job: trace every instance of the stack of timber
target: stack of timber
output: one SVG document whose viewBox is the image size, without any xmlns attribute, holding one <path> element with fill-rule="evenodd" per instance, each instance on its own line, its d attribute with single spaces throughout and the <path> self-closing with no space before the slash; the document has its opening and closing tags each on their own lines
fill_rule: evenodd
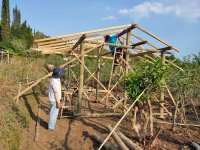
<svg viewBox="0 0 200 150">
<path fill-rule="evenodd" d="M 118 149 L 123 150 L 142 150 L 142 148 L 138 145 L 134 143 L 128 138 L 125 135 L 118 131 L 119 132 L 114 131 L 112 135 L 112 137 L 117 145 L 117 147 L 113 144 L 107 141 L 104 145 L 103 147 L 107 150 L 114 150 Z M 100 136 L 95 133 L 95 134 L 92 135 L 92 136 L 95 140 L 101 144 L 103 143 L 105 139 L 104 138 Z M 109 125 L 107 127 L 110 133 L 113 129 L 110 125 Z"/>
</svg>

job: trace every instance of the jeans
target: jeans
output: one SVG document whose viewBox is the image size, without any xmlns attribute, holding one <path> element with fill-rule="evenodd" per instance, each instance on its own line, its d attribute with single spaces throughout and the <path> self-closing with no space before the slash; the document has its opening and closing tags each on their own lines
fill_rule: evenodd
<svg viewBox="0 0 200 150">
<path fill-rule="evenodd" d="M 50 110 L 49 117 L 48 130 L 52 130 L 55 129 L 57 119 L 59 111 L 58 107 L 57 109 L 56 106 L 56 101 L 50 101 Z"/>
</svg>

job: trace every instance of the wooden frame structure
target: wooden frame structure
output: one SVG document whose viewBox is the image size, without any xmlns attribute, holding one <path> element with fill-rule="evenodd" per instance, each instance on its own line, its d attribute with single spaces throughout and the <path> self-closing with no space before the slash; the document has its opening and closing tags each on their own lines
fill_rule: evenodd
<svg viewBox="0 0 200 150">
<path fill-rule="evenodd" d="M 88 91 L 96 92 L 96 101 L 103 104 L 107 108 L 113 110 L 114 113 L 117 108 L 122 109 L 124 113 L 127 109 L 127 98 L 125 90 L 124 94 L 119 97 L 114 90 L 121 80 L 122 81 L 131 68 L 129 64 L 132 57 L 137 57 L 143 59 L 148 58 L 149 63 L 153 63 L 155 61 L 152 55 L 161 59 L 163 64 L 168 63 L 181 70 L 183 70 L 173 63 L 166 59 L 166 54 L 173 54 L 171 50 L 179 51 L 178 49 L 164 41 L 158 37 L 137 25 L 138 24 L 129 24 L 125 25 L 119 26 L 114 27 L 88 31 L 65 35 L 61 36 L 57 36 L 43 39 L 35 40 L 35 49 L 41 51 L 42 54 L 65 54 L 68 58 L 66 63 L 62 67 L 66 66 L 75 61 L 78 61 L 80 65 L 80 75 L 78 83 L 78 96 L 77 115 L 83 115 L 81 111 L 82 100 L 83 98 L 89 101 L 91 100 L 88 95 Z M 113 58 L 111 57 L 102 56 L 102 50 L 104 46 L 108 46 L 121 47 L 127 54 L 125 58 L 121 57 L 119 64 L 119 77 L 117 78 L 113 76 L 113 68 L 115 64 L 114 58 L 116 53 L 116 50 Z M 113 60 L 108 85 L 103 84 L 100 77 L 101 71 L 101 65 L 102 59 L 109 59 Z M 107 34 L 114 34 L 119 33 L 122 35 L 119 40 L 124 41 L 123 44 L 118 44 L 104 43 L 104 39 L 103 36 Z M 86 57 L 93 57 L 97 62 L 97 70 L 94 72 L 91 71 L 85 63 L 84 58 Z M 84 86 L 85 81 L 84 76 L 84 72 L 87 72 L 92 79 L 96 81 L 96 87 L 90 89 Z M 161 47 L 157 46 L 148 40 L 143 38 L 135 33 L 134 33 L 137 29 L 143 34 L 158 41 L 165 46 Z M 167 111 L 164 105 L 164 93 L 161 89 L 160 98 L 160 117 L 164 118 L 165 111 Z M 92 51 L 98 51 L 96 56 L 92 55 L 87 55 Z M 103 91 L 103 95 L 100 100 L 98 99 L 100 91 Z M 117 80 L 114 84 L 113 80 Z M 172 98 L 173 102 L 174 103 L 173 96 Z M 171 94 L 169 90 L 169 95 Z M 167 88 L 167 84 L 165 87 Z"/>
</svg>

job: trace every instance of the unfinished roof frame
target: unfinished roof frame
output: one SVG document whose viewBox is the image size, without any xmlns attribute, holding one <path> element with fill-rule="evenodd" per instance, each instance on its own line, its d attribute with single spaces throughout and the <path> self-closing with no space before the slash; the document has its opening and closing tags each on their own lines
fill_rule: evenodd
<svg viewBox="0 0 200 150">
<path fill-rule="evenodd" d="M 97 82 L 96 91 L 96 98 L 97 100 L 99 90 L 104 90 L 105 95 L 100 102 L 102 103 L 104 102 L 105 107 L 109 107 L 115 112 L 115 108 L 123 108 L 124 113 L 127 109 L 126 103 L 127 97 L 126 91 L 124 92 L 124 96 L 120 99 L 117 98 L 112 90 L 116 87 L 120 80 L 124 79 L 125 76 L 131 68 L 129 62 L 131 57 L 136 57 L 144 59 L 142 56 L 149 58 L 148 62 L 152 63 L 156 60 L 150 56 L 152 55 L 160 58 L 163 64 L 168 63 L 181 70 L 181 68 L 170 61 L 166 60 L 166 54 L 174 54 L 170 50 L 180 51 L 178 49 L 164 41 L 158 37 L 137 25 L 138 24 L 129 24 L 125 25 L 102 29 L 76 33 L 62 36 L 57 36 L 43 39 L 35 40 L 35 44 L 38 50 L 42 51 L 42 54 L 57 54 L 61 53 L 70 54 L 68 61 L 60 67 L 65 67 L 75 60 L 80 63 L 80 75 L 78 83 L 78 99 L 77 114 L 82 116 L 81 109 L 82 99 L 85 95 L 87 100 L 89 97 L 87 94 L 88 89 L 84 89 L 84 71 L 87 71 L 92 78 Z M 126 68 L 119 68 L 122 70 L 121 77 L 117 81 L 111 88 L 111 84 L 113 77 L 111 70 L 108 86 L 106 88 L 101 81 L 100 76 L 100 67 L 101 59 L 106 59 L 107 57 L 101 55 L 101 51 L 104 45 L 118 47 L 120 47 L 124 49 L 127 53 L 125 60 L 122 57 L 122 62 Z M 98 55 L 96 56 L 98 63 L 96 77 L 88 68 L 84 63 L 84 57 L 95 57 L 87 54 L 92 51 L 96 50 L 98 48 Z M 103 41 L 103 35 L 116 33 L 120 31 L 120 39 L 125 41 L 123 45 L 119 44 L 105 43 Z M 142 31 L 142 33 L 146 34 L 152 37 L 166 46 L 161 48 L 131 32 L 136 29 Z M 161 89 L 160 98 L 160 118 L 164 118 L 164 112 L 166 109 L 164 106 L 164 93 Z M 112 106 L 108 105 L 109 97 L 116 102 Z M 131 36 L 137 38 L 140 42 L 135 43 L 135 42 L 131 40 Z M 136 53 L 130 55 L 127 51 L 134 50 Z M 151 49 L 143 46 L 145 45 L 152 47 Z M 167 90 L 171 96 L 172 99 L 174 99 L 169 90 Z M 81 52 L 77 54 L 77 48 Z M 129 46 L 132 42 L 133 46 Z M 112 68 L 114 64 L 114 60 L 112 66 Z M 168 88 L 167 84 L 165 88 Z M 45 50 L 41 49 L 45 48 Z M 50 76 L 51 74 L 47 75 Z"/>
</svg>

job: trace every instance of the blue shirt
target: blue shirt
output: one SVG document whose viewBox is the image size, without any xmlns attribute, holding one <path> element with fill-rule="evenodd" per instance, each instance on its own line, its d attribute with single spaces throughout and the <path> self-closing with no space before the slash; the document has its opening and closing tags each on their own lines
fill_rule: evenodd
<svg viewBox="0 0 200 150">
<path fill-rule="evenodd" d="M 118 36 L 119 35 L 115 34 L 109 38 L 107 42 L 108 43 L 118 44 L 117 40 Z M 114 55 L 114 53 L 115 47 L 113 46 L 109 46 L 110 49 L 112 54 Z"/>
</svg>

